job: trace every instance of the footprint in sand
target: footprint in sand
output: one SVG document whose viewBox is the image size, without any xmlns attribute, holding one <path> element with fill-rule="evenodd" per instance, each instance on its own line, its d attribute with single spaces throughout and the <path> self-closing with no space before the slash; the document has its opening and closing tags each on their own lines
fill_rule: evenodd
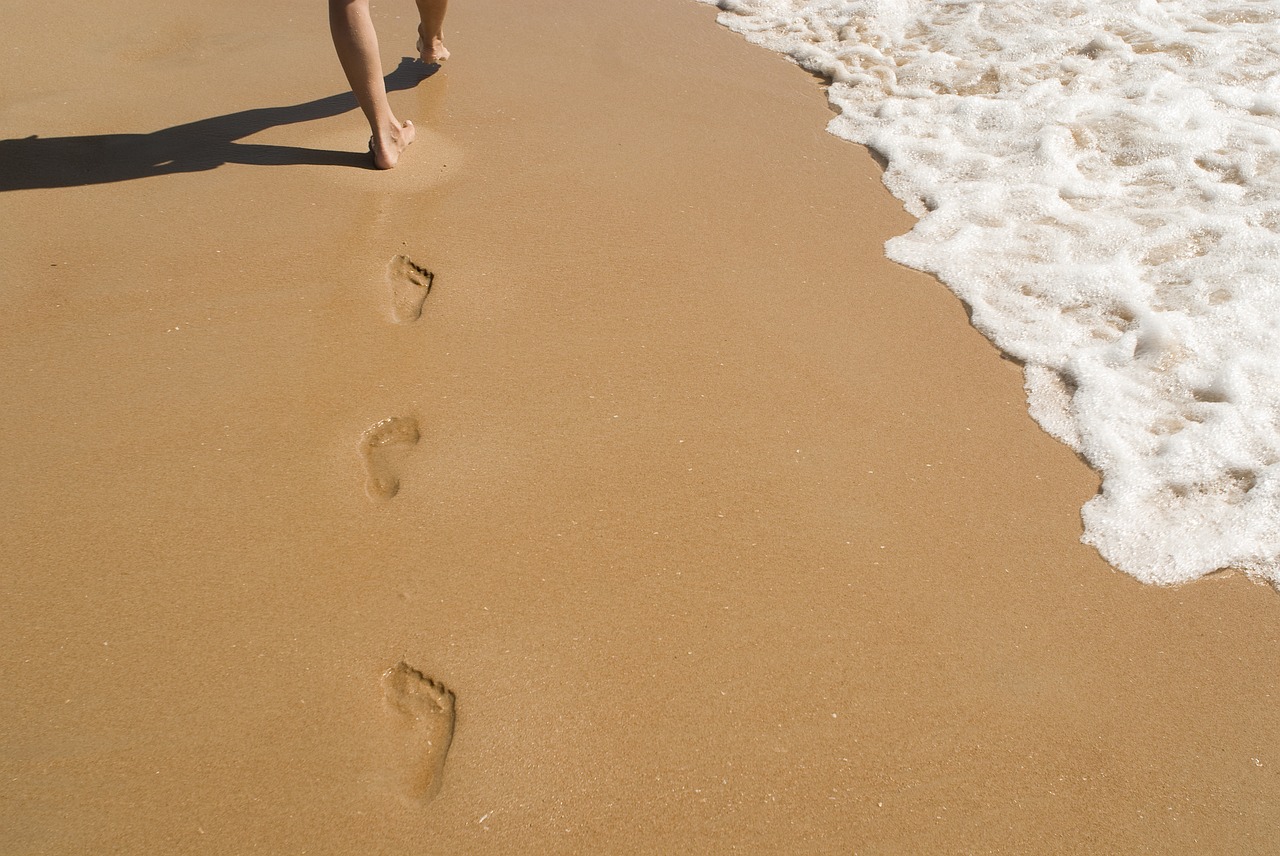
<svg viewBox="0 0 1280 856">
<path fill-rule="evenodd" d="M 360 448 L 367 470 L 367 492 L 373 499 L 390 499 L 396 495 L 400 487 L 398 471 L 400 462 L 405 453 L 419 441 L 419 429 L 417 420 L 411 417 L 393 417 L 379 421 L 363 433 Z"/>
<path fill-rule="evenodd" d="M 382 680 L 385 701 L 396 721 L 396 727 L 403 741 L 393 770 L 406 796 L 421 803 L 429 802 L 440 790 L 444 766 L 453 736 L 455 723 L 455 696 L 450 690 L 402 661 L 384 673 Z"/>
<path fill-rule="evenodd" d="M 431 289 L 434 279 L 434 273 L 420 266 L 404 255 L 397 255 L 388 264 L 387 276 L 391 286 L 392 316 L 397 323 L 410 323 L 420 318 L 424 303 Z"/>
</svg>

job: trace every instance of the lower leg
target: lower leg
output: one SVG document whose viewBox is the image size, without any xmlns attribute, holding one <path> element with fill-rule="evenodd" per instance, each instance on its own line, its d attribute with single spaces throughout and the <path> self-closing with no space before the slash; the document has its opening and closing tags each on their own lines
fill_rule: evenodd
<svg viewBox="0 0 1280 856">
<path fill-rule="evenodd" d="M 354 94 L 370 125 L 375 165 L 385 169 L 395 165 L 401 152 L 412 142 L 415 134 L 412 124 L 408 122 L 401 123 L 392 113 L 387 97 L 378 50 L 377 38 L 369 11 L 368 0 L 330 0 L 329 7 L 330 28 L 336 52 Z"/>
<path fill-rule="evenodd" d="M 441 62 L 449 57 L 449 52 L 444 46 L 442 28 L 447 6 L 447 0 L 416 0 L 421 22 L 419 28 L 420 41 L 419 50 L 423 61 L 429 63 Z"/>
</svg>

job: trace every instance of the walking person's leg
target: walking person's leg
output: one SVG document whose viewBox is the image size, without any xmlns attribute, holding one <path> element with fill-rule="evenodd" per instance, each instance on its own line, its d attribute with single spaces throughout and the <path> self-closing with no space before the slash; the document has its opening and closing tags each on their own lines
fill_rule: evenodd
<svg viewBox="0 0 1280 856">
<path fill-rule="evenodd" d="M 418 49 L 423 62 L 429 64 L 438 63 L 448 59 L 451 53 L 444 47 L 442 28 L 447 6 L 447 0 L 416 0 L 420 16 Z"/>
<path fill-rule="evenodd" d="M 395 166 L 401 153 L 413 142 L 416 132 L 410 121 L 401 122 L 393 115 L 386 93 L 376 36 L 369 10 L 368 0 L 329 0 L 330 27 L 335 48 L 344 71 L 354 94 L 369 123 L 372 137 L 371 145 L 375 166 L 386 170 Z M 443 10 L 444 0 L 438 0 Z"/>
</svg>

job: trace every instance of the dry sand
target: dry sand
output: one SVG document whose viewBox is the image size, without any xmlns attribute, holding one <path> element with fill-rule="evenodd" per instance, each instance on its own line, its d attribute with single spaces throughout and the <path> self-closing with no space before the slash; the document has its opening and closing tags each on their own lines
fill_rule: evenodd
<svg viewBox="0 0 1280 856">
<path fill-rule="evenodd" d="M 47 138 L 0 149 L 3 623 L 0 627 L 0 853 L 1274 853 L 1280 830 L 1276 665 L 1280 660 L 1280 598 L 1235 575 L 1177 589 L 1143 588 L 1079 544 L 1079 512 L 1097 478 L 1026 416 L 1020 372 L 968 326 L 962 305 L 934 280 L 883 260 L 882 241 L 911 226 L 866 152 L 823 133 L 828 112 L 815 79 L 715 25 L 713 10 L 688 1 L 456 3 L 449 21 L 450 64 L 393 101 L 421 132 L 400 170 L 357 170 L 366 134 L 328 44 L 322 3 L 295 1 L 154 8 L 129 0 L 86 5 L 54 0 L 12 14 L 0 71 L 0 139 Z M 413 45 L 410 3 L 376 8 L 388 68 Z M 393 294 L 398 254 L 435 274 L 419 319 L 413 282 Z"/>
</svg>

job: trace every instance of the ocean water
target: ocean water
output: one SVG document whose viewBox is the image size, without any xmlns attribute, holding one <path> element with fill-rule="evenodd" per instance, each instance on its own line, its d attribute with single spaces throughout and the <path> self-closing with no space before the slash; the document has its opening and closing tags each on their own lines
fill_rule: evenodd
<svg viewBox="0 0 1280 856">
<path fill-rule="evenodd" d="M 1024 363 L 1030 413 L 1044 429 L 1082 454 L 1103 476 L 1102 492 L 1083 506 L 1084 539 L 1114 565 L 1146 582 L 1172 584 L 1233 566 L 1280 583 L 1280 0 L 703 0 L 719 7 L 721 23 L 830 80 L 831 133 L 870 146 L 889 160 L 884 183 L 920 221 L 913 230 L 885 245 L 889 258 L 935 275 L 971 307 L 974 325 L 1002 350 Z"/>
</svg>

